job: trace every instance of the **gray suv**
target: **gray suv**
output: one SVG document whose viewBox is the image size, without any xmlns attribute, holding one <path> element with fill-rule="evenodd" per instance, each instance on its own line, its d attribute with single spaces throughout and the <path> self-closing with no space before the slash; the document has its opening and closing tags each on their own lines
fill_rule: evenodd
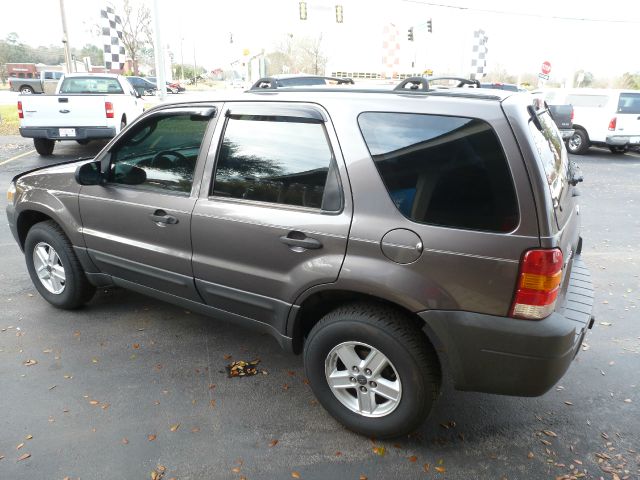
<svg viewBox="0 0 640 480">
<path fill-rule="evenodd" d="M 9 186 L 7 214 L 13 235 L 25 253 L 27 269 L 39 293 L 55 307 L 73 309 L 89 301 L 97 287 L 120 286 L 221 320 L 270 333 L 287 351 L 303 354 L 306 374 L 316 396 L 329 413 L 352 430 L 379 438 L 406 434 L 422 423 L 438 397 L 443 373 L 450 375 L 456 389 L 525 396 L 542 395 L 560 379 L 577 353 L 592 319 L 593 292 L 588 271 L 580 258 L 581 246 L 577 183 L 581 179 L 548 112 L 531 105 L 531 96 L 512 92 L 462 88 L 432 90 L 424 79 L 408 79 L 391 92 L 339 88 L 255 89 L 219 101 L 166 104 L 149 110 L 111 141 L 96 158 L 48 167 L 18 175 Z"/>
</svg>

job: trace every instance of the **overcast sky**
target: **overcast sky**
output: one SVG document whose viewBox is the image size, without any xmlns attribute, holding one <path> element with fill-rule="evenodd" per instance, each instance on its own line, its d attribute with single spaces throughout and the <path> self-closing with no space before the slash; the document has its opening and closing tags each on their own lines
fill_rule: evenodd
<svg viewBox="0 0 640 480">
<path fill-rule="evenodd" d="M 248 0 L 238 1 L 156 0 L 160 6 L 163 43 L 169 45 L 179 63 L 182 50 L 185 63 L 193 63 L 194 51 L 198 63 L 210 69 L 218 67 L 227 68 L 229 59 L 238 57 L 245 48 L 253 55 L 264 49 L 268 51 L 290 33 L 295 37 L 322 34 L 325 52 L 329 57 L 331 69 L 346 71 L 379 71 L 383 25 L 393 23 L 400 31 L 401 57 L 406 66 L 412 60 L 439 73 L 446 72 L 468 75 L 472 32 L 481 28 L 488 34 L 489 68 L 499 66 L 514 74 L 539 71 L 543 60 L 552 62 L 552 76 L 561 79 L 579 68 L 605 77 L 616 76 L 628 71 L 640 73 L 640 58 L 638 36 L 640 29 L 640 3 L 636 0 L 615 0 L 592 2 L 572 0 L 538 0 L 533 2 L 452 0 L 438 0 L 438 4 L 465 8 L 447 8 L 419 0 L 307 0 L 308 21 L 298 19 L 298 0 Z M 29 0 L 29 10 L 24 10 L 11 1 L 0 17 L 0 38 L 15 31 L 23 42 L 33 45 L 60 44 L 62 33 L 58 0 Z M 92 26 L 99 22 L 99 11 L 108 2 L 100 0 L 65 0 L 70 41 L 76 48 L 88 43 L 100 45 L 102 40 L 92 34 Z M 338 3 L 343 5 L 344 23 L 336 24 L 334 6 Z M 414 26 L 416 40 L 412 43 L 406 40 L 407 28 Z M 423 25 L 431 17 L 433 24 L 433 34 L 427 34 Z M 600 21 L 574 20 L 560 17 L 587 19 Z M 229 33 L 233 33 L 234 43 L 229 43 Z M 153 7 L 153 0 L 141 0 Z"/>
</svg>

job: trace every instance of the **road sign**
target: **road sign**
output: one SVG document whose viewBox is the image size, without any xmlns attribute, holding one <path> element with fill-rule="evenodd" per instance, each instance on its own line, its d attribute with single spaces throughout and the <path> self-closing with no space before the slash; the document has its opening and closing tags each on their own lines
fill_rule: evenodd
<svg viewBox="0 0 640 480">
<path fill-rule="evenodd" d="M 542 74 L 546 75 L 550 75 L 549 74 L 551 70 L 551 64 L 549 61 L 545 61 L 542 63 L 541 70 Z"/>
</svg>

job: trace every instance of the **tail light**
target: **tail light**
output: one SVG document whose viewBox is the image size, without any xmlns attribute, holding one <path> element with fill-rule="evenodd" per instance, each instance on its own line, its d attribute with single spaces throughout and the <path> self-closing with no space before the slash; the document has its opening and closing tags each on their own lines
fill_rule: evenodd
<svg viewBox="0 0 640 480">
<path fill-rule="evenodd" d="M 534 249 L 526 252 L 521 260 L 518 281 L 510 316 L 516 318 L 536 320 L 546 318 L 554 311 L 562 277 L 563 255 L 561 249 Z"/>
<path fill-rule="evenodd" d="M 17 102 L 18 116 L 21 119 L 25 118 L 24 117 L 22 103 L 23 102 L 19 101 Z"/>
<path fill-rule="evenodd" d="M 608 130 L 610 131 L 614 131 L 616 128 L 617 121 L 617 117 L 613 117 L 610 121 L 609 123 Z"/>
<path fill-rule="evenodd" d="M 570 118 L 571 122 L 575 121 L 574 120 L 574 110 L 572 106 Z"/>
<path fill-rule="evenodd" d="M 106 118 L 114 118 L 114 111 L 112 102 L 105 102 L 105 108 Z"/>
</svg>

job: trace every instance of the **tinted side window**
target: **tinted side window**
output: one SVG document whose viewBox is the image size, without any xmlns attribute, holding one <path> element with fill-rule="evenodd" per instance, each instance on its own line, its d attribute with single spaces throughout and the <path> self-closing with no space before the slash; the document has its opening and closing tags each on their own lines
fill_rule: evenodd
<svg viewBox="0 0 640 480">
<path fill-rule="evenodd" d="M 333 195 L 330 201 L 325 194 L 325 187 L 330 185 L 335 192 L 336 178 L 332 152 L 329 146 L 323 124 L 315 122 L 306 122 L 286 117 L 260 117 L 239 115 L 228 119 L 218 158 L 213 189 L 213 196 L 229 197 L 338 211 L 340 204 Z"/>
<path fill-rule="evenodd" d="M 359 125 L 374 162 L 393 201 L 402 214 L 415 222 L 458 228 L 488 231 L 511 232 L 518 224 L 518 207 L 512 179 L 504 153 L 494 132 L 487 123 L 475 119 L 432 115 L 366 112 L 359 116 Z"/>
<path fill-rule="evenodd" d="M 63 82 L 60 91 L 63 94 L 67 93 L 98 94 L 122 94 L 123 92 L 119 82 L 116 78 L 100 77 L 67 77 Z"/>
<path fill-rule="evenodd" d="M 618 113 L 636 114 L 640 114 L 640 93 L 621 93 L 620 96 L 618 106 Z"/>
<path fill-rule="evenodd" d="M 153 117 L 138 125 L 121 140 L 112 151 L 109 181 L 122 184 L 139 184 L 139 187 L 186 195 L 190 193 L 193 180 L 193 175 L 202 140 L 207 126 L 208 118 L 186 114 Z M 132 167 L 137 167 L 145 171 L 146 179 L 141 185 L 136 179 L 139 175 L 132 175 Z"/>
<path fill-rule="evenodd" d="M 553 120 L 548 112 L 544 112 L 538 116 L 542 130 L 538 130 L 532 121 L 528 124 L 545 172 L 552 198 L 557 202 L 559 201 L 564 188 L 567 183 L 568 163 L 568 156 L 562 139 Z"/>
</svg>

